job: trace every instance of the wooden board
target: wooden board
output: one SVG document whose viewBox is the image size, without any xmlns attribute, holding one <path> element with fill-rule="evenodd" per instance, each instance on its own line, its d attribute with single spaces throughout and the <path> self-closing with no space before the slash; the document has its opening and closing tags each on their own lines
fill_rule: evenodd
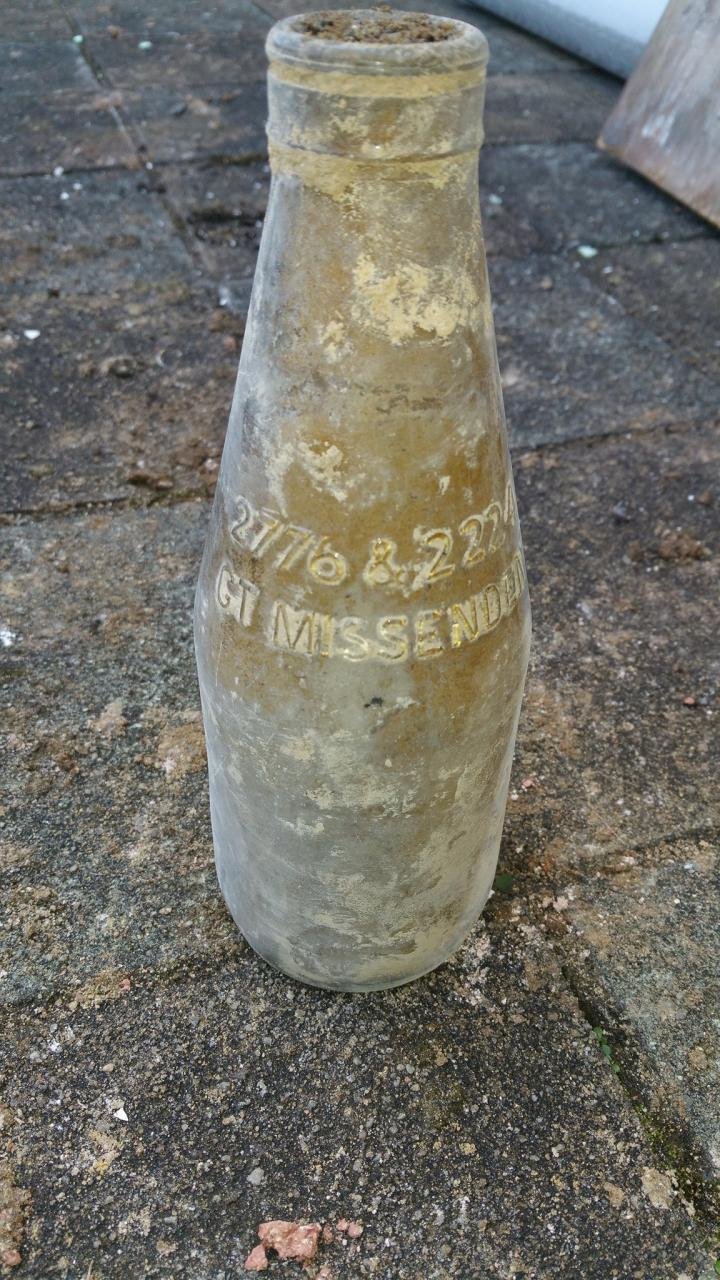
<svg viewBox="0 0 720 1280">
<path fill-rule="evenodd" d="M 642 57 L 604 127 L 598 144 L 716 225 L 720 226 L 720 0 L 671 0 Z"/>
</svg>

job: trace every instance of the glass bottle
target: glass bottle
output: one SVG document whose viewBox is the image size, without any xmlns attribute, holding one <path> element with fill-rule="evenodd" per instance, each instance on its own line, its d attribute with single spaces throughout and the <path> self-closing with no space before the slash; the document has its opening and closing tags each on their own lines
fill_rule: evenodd
<svg viewBox="0 0 720 1280">
<path fill-rule="evenodd" d="M 287 974 L 311 984 L 354 992 L 389 987 L 412 980 L 443 962 L 473 927 L 494 879 L 530 639 L 530 612 L 503 411 L 479 212 L 478 175 L 487 44 L 478 29 L 458 21 L 373 10 L 304 15 L 279 22 L 268 35 L 271 188 L 233 404 L 196 599 L 196 649 L 208 752 L 213 835 L 220 886 L 237 925 L 258 953 Z"/>
</svg>

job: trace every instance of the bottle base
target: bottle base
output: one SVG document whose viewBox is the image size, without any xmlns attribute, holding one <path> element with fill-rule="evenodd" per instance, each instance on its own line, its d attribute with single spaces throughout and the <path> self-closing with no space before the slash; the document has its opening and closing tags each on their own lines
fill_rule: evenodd
<svg viewBox="0 0 720 1280">
<path fill-rule="evenodd" d="M 247 943 L 258 957 L 275 971 L 292 980 L 305 986 L 339 993 L 360 995 L 402 987 L 422 979 L 446 963 L 463 943 L 472 931 L 484 908 L 485 901 L 474 919 L 456 938 L 446 951 L 433 962 L 410 974 L 378 980 L 360 981 L 305 974 L 282 964 L 278 959 L 266 953 L 246 935 L 235 919 L 236 925 Z"/>
</svg>

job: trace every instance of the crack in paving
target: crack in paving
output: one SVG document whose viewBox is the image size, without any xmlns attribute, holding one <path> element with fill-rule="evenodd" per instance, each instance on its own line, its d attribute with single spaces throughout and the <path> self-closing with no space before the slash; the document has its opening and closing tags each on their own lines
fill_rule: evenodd
<svg viewBox="0 0 720 1280">
<path fill-rule="evenodd" d="M 708 1233 L 706 1242 L 720 1246 L 720 1181 L 706 1179 L 700 1170 L 705 1157 L 690 1127 L 682 1124 L 677 1114 L 673 1114 L 666 1108 L 655 1108 L 651 1090 L 643 1084 L 643 1069 L 653 1074 L 652 1062 L 644 1050 L 628 1017 L 615 1007 L 607 994 L 593 985 L 591 976 L 581 968 L 581 959 L 568 960 L 567 955 L 561 962 L 561 970 L 585 1020 L 595 1035 L 600 1031 L 609 1047 L 609 1054 L 598 1053 L 614 1071 L 647 1137 L 666 1167 L 675 1173 L 679 1189 L 692 1206 L 700 1226 Z"/>
</svg>

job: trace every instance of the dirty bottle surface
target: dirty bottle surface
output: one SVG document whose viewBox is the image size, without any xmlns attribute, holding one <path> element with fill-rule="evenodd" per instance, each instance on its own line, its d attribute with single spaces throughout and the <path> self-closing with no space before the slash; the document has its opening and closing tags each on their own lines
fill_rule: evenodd
<svg viewBox="0 0 720 1280">
<path fill-rule="evenodd" d="M 219 882 L 236 924 L 258 953 L 286 973 L 310 984 L 356 992 L 407 983 L 444 961 L 474 925 L 494 878 L 530 639 L 529 602 L 503 412 L 479 213 L 478 172 L 487 45 L 478 29 L 455 20 L 369 10 L 304 15 L 279 22 L 268 35 L 271 190 L 219 481 L 196 597 L 196 649 L 208 751 L 213 834 Z"/>
</svg>

